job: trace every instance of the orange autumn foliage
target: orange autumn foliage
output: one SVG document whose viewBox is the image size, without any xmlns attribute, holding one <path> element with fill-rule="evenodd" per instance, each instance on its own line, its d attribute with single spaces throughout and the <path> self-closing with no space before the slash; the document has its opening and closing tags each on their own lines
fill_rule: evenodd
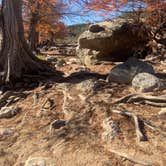
<svg viewBox="0 0 166 166">
<path fill-rule="evenodd" d="M 31 35 L 31 36 L 34 34 L 30 34 L 30 30 L 33 31 L 31 30 L 35 31 L 36 34 L 38 34 L 38 42 L 40 42 L 44 40 L 48 40 L 50 36 L 49 34 L 51 34 L 55 35 L 59 33 L 62 35 L 63 32 L 65 36 L 66 28 L 60 21 L 61 16 L 62 18 L 63 5 L 64 4 L 57 0 L 24 0 L 24 12 L 25 28 L 26 36 Z"/>
<path fill-rule="evenodd" d="M 120 12 L 125 6 L 125 10 L 132 11 L 139 11 L 139 14 L 142 13 L 145 15 L 146 15 L 146 20 L 148 24 L 155 25 L 159 26 L 165 22 L 166 22 L 166 0 L 84 0 L 86 6 L 92 10 L 103 12 L 103 15 L 109 14 L 114 11 L 114 12 L 116 11 Z"/>
</svg>

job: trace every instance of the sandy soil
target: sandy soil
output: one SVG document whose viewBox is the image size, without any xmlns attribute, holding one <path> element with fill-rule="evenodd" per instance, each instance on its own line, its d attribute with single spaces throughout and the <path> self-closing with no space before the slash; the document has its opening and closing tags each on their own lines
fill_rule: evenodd
<svg viewBox="0 0 166 166">
<path fill-rule="evenodd" d="M 12 118 L 6 119 L 0 119 L 0 130 L 6 128 L 11 129 L 15 132 L 7 135 L 3 134 L 0 135 L 0 166 L 24 166 L 28 159 L 38 157 L 42 158 L 45 162 L 47 166 L 135 166 L 142 165 L 135 162 L 130 161 L 129 158 L 144 162 L 154 166 L 164 166 L 166 163 L 166 137 L 155 131 L 144 126 L 144 132 L 147 138 L 146 141 L 139 142 L 136 136 L 134 124 L 131 119 L 115 114 L 110 113 L 111 108 L 111 103 L 119 98 L 131 93 L 135 93 L 130 85 L 126 85 L 112 84 L 105 86 L 99 78 L 108 73 L 115 64 L 111 63 L 87 67 L 89 70 L 98 74 L 96 82 L 88 80 L 95 77 L 84 74 L 80 76 L 77 72 L 86 67 L 80 65 L 75 57 L 57 57 L 65 60 L 67 64 L 62 67 L 57 67 L 58 70 L 63 71 L 65 77 L 69 76 L 73 73 L 76 73 L 64 81 L 56 83 L 56 79 L 41 80 L 39 85 L 31 90 L 27 90 L 28 96 L 22 99 L 11 105 L 21 108 L 21 112 Z M 166 132 L 166 123 L 165 119 L 160 119 L 158 115 L 160 108 L 141 104 L 123 104 L 121 105 L 140 117 L 149 120 Z M 105 139 L 102 137 L 104 130 L 102 126 L 104 120 L 111 116 L 112 121 L 118 126 L 118 130 L 113 137 Z M 60 121 L 65 121 L 66 125 L 58 128 L 54 128 L 53 123 L 55 120 Z M 155 64 L 155 69 L 159 72 L 163 72 L 165 68 L 164 64 Z M 162 91 L 151 93 L 148 95 L 165 95 L 166 91 Z M 36 103 L 34 103 L 34 95 L 38 95 Z M 94 82 L 98 85 L 94 92 Z M 18 88 L 14 91 L 20 92 L 23 90 Z M 122 157 L 127 154 L 128 158 Z M 42 106 L 45 101 L 46 105 Z"/>
</svg>

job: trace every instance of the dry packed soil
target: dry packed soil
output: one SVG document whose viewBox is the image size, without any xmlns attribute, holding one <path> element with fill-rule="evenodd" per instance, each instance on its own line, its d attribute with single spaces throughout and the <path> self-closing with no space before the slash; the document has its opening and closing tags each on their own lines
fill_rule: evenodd
<svg viewBox="0 0 166 166">
<path fill-rule="evenodd" d="M 81 65 L 76 57 L 67 57 L 61 56 L 57 59 L 62 59 L 67 63 L 56 68 L 64 73 L 64 77 L 68 77 L 63 81 L 56 82 L 56 79 L 49 78 L 43 81 L 37 86 L 28 90 L 24 88 L 18 88 L 11 92 L 25 92 L 29 95 L 20 98 L 10 105 L 21 108 L 21 111 L 11 118 L 0 118 L 0 166 L 24 166 L 25 162 L 29 166 L 100 166 L 132 166 L 145 165 L 162 166 L 166 165 L 166 136 L 160 132 L 152 129 L 146 126 L 142 126 L 143 132 L 146 136 L 146 140 L 138 142 L 136 134 L 133 119 L 116 114 L 111 113 L 111 109 L 115 108 L 111 103 L 122 97 L 136 92 L 132 89 L 131 85 L 123 85 L 112 83 L 107 83 L 103 81 L 104 75 L 108 73 L 115 63 L 105 63 L 98 65 L 88 67 L 88 69 Z M 166 132 L 166 119 L 158 117 L 158 113 L 161 108 L 143 104 L 134 103 L 120 104 L 120 106 L 130 111 L 142 118 L 152 122 L 164 132 Z M 166 67 L 165 64 L 158 63 L 153 65 L 158 72 L 163 73 Z M 42 160 L 43 164 L 28 164 L 27 160 L 33 158 L 37 160 Z M 113 127 L 110 129 L 104 129 L 103 122 L 109 119 Z M 147 95 L 166 95 L 166 90 L 150 93 Z M 92 75 L 85 71 L 95 72 L 96 74 Z M 2 132 L 6 129 L 10 129 L 12 132 Z"/>
</svg>

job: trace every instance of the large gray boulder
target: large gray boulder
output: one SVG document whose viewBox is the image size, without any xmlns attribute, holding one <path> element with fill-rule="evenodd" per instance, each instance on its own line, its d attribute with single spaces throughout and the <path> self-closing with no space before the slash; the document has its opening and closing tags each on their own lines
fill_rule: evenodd
<svg viewBox="0 0 166 166">
<path fill-rule="evenodd" d="M 156 90 L 159 90 L 161 87 L 161 83 L 160 79 L 153 75 L 148 73 L 140 73 L 136 75 L 132 81 L 132 86 L 136 91 L 143 92 L 152 92 Z"/>
<path fill-rule="evenodd" d="M 147 73 L 151 73 L 151 74 L 155 73 L 155 72 L 152 65 L 149 64 L 138 59 L 134 57 L 130 57 L 127 61 L 121 64 L 117 65 L 113 68 L 112 69 L 107 78 L 107 81 L 110 82 L 115 82 L 123 84 L 130 84 L 135 76 L 139 73 L 145 72 Z"/>
<path fill-rule="evenodd" d="M 145 43 L 146 43 L 149 38 L 148 35 L 147 30 L 143 25 L 139 25 L 134 23 L 133 20 L 118 18 L 108 22 L 103 22 L 99 23 L 89 26 L 89 29 L 82 34 L 80 36 L 78 40 L 78 46 L 76 49 L 77 56 L 79 57 L 82 63 L 88 65 L 93 64 L 99 61 L 104 60 L 121 61 L 125 60 L 134 53 L 135 49 L 141 45 Z"/>
</svg>

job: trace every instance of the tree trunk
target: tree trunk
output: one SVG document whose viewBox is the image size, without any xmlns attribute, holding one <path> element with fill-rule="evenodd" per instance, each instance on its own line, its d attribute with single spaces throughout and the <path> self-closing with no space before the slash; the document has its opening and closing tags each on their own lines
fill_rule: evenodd
<svg viewBox="0 0 166 166">
<path fill-rule="evenodd" d="M 2 50 L 0 56 L 0 77 L 1 83 L 4 83 L 16 80 L 16 79 L 20 78 L 25 74 L 39 74 L 39 73 L 44 71 L 48 71 L 49 67 L 42 61 L 35 57 L 30 50 L 25 40 L 24 35 L 23 25 L 22 14 L 22 1 L 20 0 L 3 0 L 2 2 L 2 6 L 3 28 L 3 37 Z"/>
<path fill-rule="evenodd" d="M 38 22 L 37 18 L 37 14 L 33 13 L 32 12 L 32 16 L 30 22 L 29 35 L 28 39 L 29 37 L 29 45 L 31 50 L 37 52 L 38 37 L 38 33 L 36 31 L 37 22 Z"/>
</svg>

